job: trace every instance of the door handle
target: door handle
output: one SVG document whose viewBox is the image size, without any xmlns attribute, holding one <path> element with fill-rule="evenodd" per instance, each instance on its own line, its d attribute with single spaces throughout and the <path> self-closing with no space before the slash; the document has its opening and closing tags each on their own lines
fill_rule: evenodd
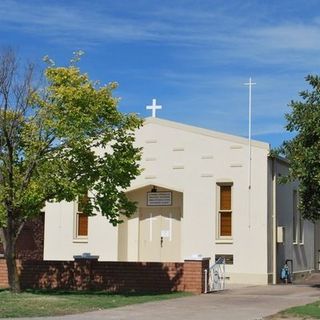
<svg viewBox="0 0 320 320">
<path fill-rule="evenodd" d="M 163 246 L 163 237 L 161 236 L 160 243 L 161 249 Z"/>
</svg>

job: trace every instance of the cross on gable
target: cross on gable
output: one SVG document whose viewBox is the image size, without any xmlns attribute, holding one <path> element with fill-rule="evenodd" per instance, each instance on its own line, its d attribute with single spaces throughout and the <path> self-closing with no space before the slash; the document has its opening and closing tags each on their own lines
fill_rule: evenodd
<svg viewBox="0 0 320 320">
<path fill-rule="evenodd" d="M 157 218 L 152 216 L 154 215 L 151 212 L 150 215 L 148 219 L 149 221 L 149 241 L 152 241 L 153 233 L 153 226 L 152 222 L 157 220 Z"/>
<path fill-rule="evenodd" d="M 172 213 L 169 213 L 169 217 L 166 217 L 165 220 L 167 220 L 169 223 L 169 241 L 172 241 Z"/>
<path fill-rule="evenodd" d="M 156 117 L 156 110 L 158 110 L 162 109 L 162 106 L 160 105 L 156 105 L 156 99 L 152 99 L 152 105 L 147 105 L 146 108 L 148 110 L 152 110 L 152 117 Z"/>
</svg>

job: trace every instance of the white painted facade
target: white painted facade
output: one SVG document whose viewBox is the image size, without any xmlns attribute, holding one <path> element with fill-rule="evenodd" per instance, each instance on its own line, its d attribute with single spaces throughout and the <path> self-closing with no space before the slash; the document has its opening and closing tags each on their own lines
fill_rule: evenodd
<svg viewBox="0 0 320 320">
<path fill-rule="evenodd" d="M 45 260 L 71 260 L 73 256 L 88 252 L 94 255 L 99 255 L 101 261 L 142 261 L 149 255 L 151 261 L 163 260 L 182 261 L 195 255 L 210 256 L 212 263 L 217 255 L 233 255 L 233 264 L 226 266 L 227 275 L 232 283 L 250 283 L 261 284 L 271 282 L 273 278 L 277 277 L 285 259 L 294 259 L 294 272 L 309 271 L 314 268 L 314 225 L 308 222 L 304 223 L 304 242 L 293 246 L 292 229 L 293 204 L 292 195 L 296 185 L 278 185 L 274 179 L 280 173 L 284 174 L 287 164 L 281 160 L 269 158 L 269 144 L 252 141 L 251 189 L 248 188 L 248 139 L 185 125 L 156 118 L 147 118 L 143 127 L 136 132 L 136 145 L 144 148 L 141 165 L 144 169 L 141 175 L 134 180 L 127 194 L 129 198 L 138 202 L 137 213 L 117 227 L 113 227 L 105 218 L 98 215 L 89 218 L 88 237 L 80 238 L 75 237 L 76 204 L 63 202 L 46 204 L 44 256 Z M 224 184 L 232 185 L 232 237 L 219 238 L 218 214 L 219 186 Z M 168 206 L 147 206 L 147 195 L 155 185 L 157 192 L 166 191 L 172 193 L 172 203 Z M 275 236 L 276 226 L 283 226 L 285 231 L 285 240 L 283 244 L 276 243 Z"/>
</svg>

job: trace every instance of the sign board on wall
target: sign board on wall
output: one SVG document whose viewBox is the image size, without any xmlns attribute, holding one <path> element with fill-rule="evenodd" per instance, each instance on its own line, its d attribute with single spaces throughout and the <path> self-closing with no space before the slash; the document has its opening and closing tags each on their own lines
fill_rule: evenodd
<svg viewBox="0 0 320 320">
<path fill-rule="evenodd" d="M 163 191 L 159 191 L 157 192 L 148 192 L 147 195 L 147 205 L 150 206 L 171 206 L 172 204 L 172 192 Z"/>
</svg>

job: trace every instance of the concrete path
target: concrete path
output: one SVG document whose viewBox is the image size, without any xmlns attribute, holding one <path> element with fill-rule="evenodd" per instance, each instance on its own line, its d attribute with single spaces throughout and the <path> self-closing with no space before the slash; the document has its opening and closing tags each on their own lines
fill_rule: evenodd
<svg viewBox="0 0 320 320">
<path fill-rule="evenodd" d="M 275 313 L 289 307 L 313 302 L 320 299 L 320 288 L 303 285 L 283 285 L 273 286 L 269 286 L 255 286 L 231 289 L 218 293 L 206 294 L 164 301 L 141 304 L 118 308 L 60 317 L 46 318 L 32 318 L 33 320 L 38 319 L 71 320 L 159 320 L 176 320 L 180 319 L 189 320 L 193 320 L 197 319 L 202 320 L 256 320 Z"/>
</svg>

